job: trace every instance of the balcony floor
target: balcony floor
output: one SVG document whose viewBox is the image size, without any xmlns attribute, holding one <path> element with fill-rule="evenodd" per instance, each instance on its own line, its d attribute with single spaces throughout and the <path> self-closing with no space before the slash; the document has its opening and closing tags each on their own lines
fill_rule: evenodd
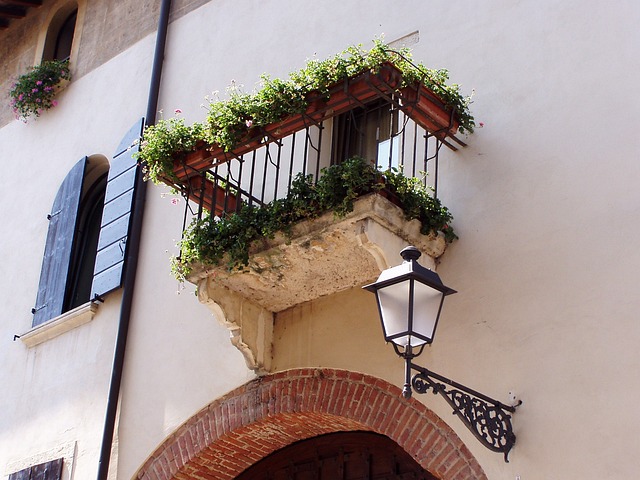
<svg viewBox="0 0 640 480">
<path fill-rule="evenodd" d="M 223 266 L 216 267 L 200 265 L 194 267 L 188 281 L 207 289 L 211 282 L 235 292 L 246 300 L 274 313 L 280 312 L 296 305 L 367 283 L 375 280 L 382 270 L 401 262 L 399 251 L 410 243 L 422 251 L 421 263 L 428 268 L 435 268 L 435 259 L 444 253 L 445 243 L 443 236 L 427 236 L 420 234 L 420 224 L 417 220 L 407 221 L 401 209 L 380 195 L 372 194 L 356 200 L 352 213 L 337 219 L 331 211 L 316 219 L 304 221 L 294 226 L 290 236 L 279 235 L 272 239 L 266 239 L 252 247 L 249 266 L 242 272 L 230 271 Z M 211 300 L 216 301 L 215 295 L 207 295 Z"/>
</svg>

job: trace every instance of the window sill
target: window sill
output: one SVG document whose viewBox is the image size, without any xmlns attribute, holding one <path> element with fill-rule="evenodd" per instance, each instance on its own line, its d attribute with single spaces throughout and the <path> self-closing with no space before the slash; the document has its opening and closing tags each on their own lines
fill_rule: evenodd
<svg viewBox="0 0 640 480">
<path fill-rule="evenodd" d="M 20 336 L 20 338 L 27 347 L 30 348 L 63 334 L 71 330 L 92 320 L 98 308 L 96 303 L 88 302 L 46 322 L 33 328 Z"/>
</svg>

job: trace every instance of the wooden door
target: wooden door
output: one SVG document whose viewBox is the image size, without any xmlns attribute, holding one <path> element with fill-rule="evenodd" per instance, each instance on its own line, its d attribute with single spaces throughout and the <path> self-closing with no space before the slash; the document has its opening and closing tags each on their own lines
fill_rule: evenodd
<svg viewBox="0 0 640 480">
<path fill-rule="evenodd" d="M 238 476 L 236 480 L 424 480 L 437 480 L 435 476 L 424 470 L 412 457 L 393 441 L 385 436 L 369 432 L 338 432 L 300 441 L 275 452 L 254 465 Z"/>
</svg>

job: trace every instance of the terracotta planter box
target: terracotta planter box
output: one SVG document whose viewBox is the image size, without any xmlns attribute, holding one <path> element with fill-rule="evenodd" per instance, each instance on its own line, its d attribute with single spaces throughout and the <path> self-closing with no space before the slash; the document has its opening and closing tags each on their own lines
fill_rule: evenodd
<svg viewBox="0 0 640 480">
<path fill-rule="evenodd" d="M 173 172 L 182 182 L 194 176 L 216 164 L 224 162 L 252 151 L 263 145 L 262 140 L 267 135 L 269 141 L 275 140 L 285 137 L 323 120 L 348 111 L 356 106 L 360 106 L 383 95 L 390 95 L 396 90 L 402 79 L 401 72 L 389 62 L 382 65 L 377 73 L 371 72 L 366 72 L 352 79 L 341 82 L 330 89 L 328 96 L 315 93 L 310 95 L 308 107 L 304 113 L 291 115 L 278 122 L 269 125 L 248 134 L 246 139 L 229 152 L 225 152 L 221 147 L 202 144 L 194 151 L 182 155 L 174 160 Z"/>
<path fill-rule="evenodd" d="M 249 130 L 244 140 L 229 152 L 225 152 L 222 147 L 202 143 L 195 151 L 186 153 L 174 158 L 173 171 L 180 181 L 184 182 L 217 164 L 223 163 L 255 150 L 268 143 L 283 138 L 329 118 L 344 113 L 378 98 L 384 98 L 399 93 L 402 103 L 401 109 L 418 124 L 435 135 L 441 140 L 456 133 L 459 125 L 452 112 L 439 97 L 421 84 L 398 90 L 402 80 L 402 72 L 391 63 L 382 64 L 378 72 L 367 71 L 357 76 L 338 83 L 330 89 L 328 95 L 313 93 L 308 96 L 309 103 L 304 113 L 291 115 L 267 126 Z"/>
<path fill-rule="evenodd" d="M 423 85 L 419 84 L 401 89 L 400 94 L 403 104 L 401 108 L 412 120 L 441 139 L 445 137 L 454 135 L 458 131 L 459 123 L 452 111 L 437 95 Z"/>
<path fill-rule="evenodd" d="M 228 212 L 233 212 L 237 210 L 239 203 L 238 197 L 233 193 L 209 180 L 205 179 L 203 187 L 203 176 L 195 176 L 188 179 L 189 199 L 199 204 L 202 202 L 203 207 L 218 216 Z"/>
<path fill-rule="evenodd" d="M 195 151 L 185 153 L 173 159 L 173 172 L 179 179 L 183 181 L 191 177 L 199 174 L 210 167 L 212 163 L 212 159 L 211 155 L 210 146 L 202 142 Z"/>
</svg>

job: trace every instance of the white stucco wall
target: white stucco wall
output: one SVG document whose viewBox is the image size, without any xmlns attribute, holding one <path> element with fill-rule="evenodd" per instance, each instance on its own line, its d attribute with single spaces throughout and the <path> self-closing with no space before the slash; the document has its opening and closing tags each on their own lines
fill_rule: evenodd
<svg viewBox="0 0 640 480">
<path fill-rule="evenodd" d="M 640 207 L 637 121 L 640 99 L 634 92 L 639 82 L 640 7 L 631 1 L 618 2 L 615 8 L 596 1 L 540 2 L 409 1 L 396 6 L 379 0 L 367 2 L 276 0 L 269 1 L 213 1 L 170 24 L 160 103 L 166 117 L 179 107 L 188 120 L 203 120 L 205 96 L 217 90 L 222 92 L 232 79 L 250 91 L 262 71 L 278 77 L 302 66 L 309 56 L 326 57 L 354 43 L 365 43 L 384 33 L 388 42 L 419 30 L 419 42 L 413 46 L 414 58 L 433 67 L 446 67 L 467 94 L 476 89 L 472 112 L 485 126 L 467 139 L 469 146 L 458 153 L 441 152 L 439 195 L 453 213 L 460 240 L 448 248 L 438 267 L 442 279 L 460 293 L 448 298 L 435 343 L 419 360 L 439 372 L 504 401 L 513 389 L 525 402 L 513 419 L 518 440 L 509 464 L 480 445 L 451 414 L 444 401 L 430 395 L 421 399 L 459 434 L 491 479 L 636 478 L 640 420 L 633 412 L 640 385 L 635 371 L 640 367 L 637 287 L 640 258 L 634 240 L 640 237 Z M 109 158 L 122 136 L 145 110 L 154 38 L 150 36 L 71 85 L 60 96 L 60 105 L 33 123 L 11 123 L 0 130 L 5 173 L 0 180 L 1 191 L 3 320 L 0 324 L 0 475 L 12 464 L 70 442 L 77 442 L 76 479 L 94 478 L 119 309 L 120 293 L 111 294 L 92 322 L 29 350 L 12 337 L 29 329 L 46 233 L 46 214 L 68 169 L 83 155 L 102 154 Z M 174 206 L 161 188 L 150 185 L 125 370 L 118 430 L 117 478 L 128 479 L 167 435 L 207 403 L 252 378 L 239 352 L 230 345 L 227 332 L 197 300 L 189 287 L 182 291 L 169 274 L 168 260 L 181 229 L 183 201 Z M 321 349 L 302 352 L 291 362 L 359 369 L 367 368 L 361 352 L 351 358 L 342 352 L 332 363 Z M 373 358 L 370 372 L 401 385 L 403 374 L 400 362 L 382 365 L 389 352 Z M 314 338 L 332 341 L 326 326 Z"/>
<path fill-rule="evenodd" d="M 84 155 L 101 154 L 110 159 L 123 136 L 145 111 L 154 41 L 152 35 L 91 73 L 71 83 L 59 97 L 59 105 L 36 120 L 24 124 L 16 120 L 0 130 L 0 142 L 7 175 L 1 179 L 3 198 L 0 209 L 3 226 L 2 259 L 3 320 L 0 324 L 0 383 L 3 393 L 0 421 L 0 475 L 58 457 L 61 446 L 74 451 L 73 479 L 95 478 L 120 309 L 121 290 L 110 294 L 89 323 L 29 349 L 20 340 L 13 342 L 13 336 L 31 329 L 31 309 L 34 305 L 48 224 L 46 220 L 58 188 L 70 168 Z M 148 222 L 153 225 L 144 234 L 134 310 L 131 322 L 131 339 L 126 362 L 139 362 L 133 373 L 126 372 L 123 382 L 135 396 L 133 420 L 129 421 L 129 408 L 123 408 L 119 429 L 136 434 L 135 461 L 140 462 L 166 434 L 209 400 L 229 389 L 227 378 L 242 382 L 248 378 L 242 357 L 226 340 L 228 334 L 186 290 L 177 296 L 178 285 L 169 272 L 169 258 L 180 235 L 183 203 L 176 207 L 160 195 L 160 189 L 150 185 Z M 195 374 L 205 386 L 203 393 L 185 394 L 184 377 L 193 380 Z M 151 443 L 145 441 L 145 436 L 152 436 Z"/>
<path fill-rule="evenodd" d="M 442 400 L 430 397 L 423 400 L 455 428 L 492 478 L 632 478 L 638 471 L 632 459 L 640 444 L 636 437 L 639 420 L 624 413 L 633 411 L 634 396 L 640 386 L 632 374 L 640 362 L 634 347 L 638 256 L 632 240 L 638 236 L 638 166 L 634 159 L 639 147 L 634 120 L 640 102 L 632 93 L 640 74 L 636 52 L 640 39 L 636 27 L 640 9 L 631 2 L 622 2 L 615 10 L 597 2 L 541 3 L 412 2 L 393 9 L 385 2 L 367 2 L 367 6 L 338 2 L 279 2 L 261 7 L 257 2 L 214 2 L 172 26 L 167 75 L 163 101 L 167 111 L 180 107 L 190 119 L 203 118 L 202 96 L 220 90 L 232 79 L 250 89 L 263 70 L 277 77 L 297 67 L 316 52 L 320 58 L 383 34 L 388 41 L 417 30 L 421 39 L 413 48 L 415 58 L 434 67 L 447 67 L 466 93 L 476 89 L 472 111 L 485 126 L 468 139 L 469 147 L 456 154 L 445 151 L 441 157 L 440 196 L 453 213 L 461 239 L 448 250 L 438 268 L 443 278 L 461 293 L 448 299 L 437 340 L 422 361 L 450 376 L 504 400 L 512 389 L 526 402 L 513 420 L 519 440 L 508 464 L 478 444 L 454 418 Z M 210 70 L 208 74 L 185 76 L 185 72 Z"/>
<path fill-rule="evenodd" d="M 29 467 L 30 460 L 70 442 L 77 442 L 74 478 L 90 478 L 95 475 L 97 454 L 99 449 L 121 293 L 114 291 L 99 308 L 93 321 L 29 349 L 20 341 L 11 342 L 14 334 L 22 334 L 31 328 L 31 309 L 34 305 L 48 224 L 46 219 L 60 184 L 71 167 L 85 155 L 101 154 L 109 158 L 127 129 L 135 122 L 144 106 L 144 100 L 135 98 L 124 101 L 125 92 L 146 91 L 148 65 L 139 50 L 131 49 L 114 62 L 71 84 L 59 97 L 59 105 L 37 120 L 24 124 L 16 120 L 0 130 L 5 173 L 0 181 L 3 197 L 0 207 L 0 216 L 3 220 L 3 240 L 0 248 L 3 261 L 1 287 L 3 294 L 3 320 L 0 324 L 0 383 L 3 393 L 0 421 L 0 473 L 9 474 L 19 466 Z M 127 71 L 126 75 L 115 75 L 119 71 Z"/>
</svg>

